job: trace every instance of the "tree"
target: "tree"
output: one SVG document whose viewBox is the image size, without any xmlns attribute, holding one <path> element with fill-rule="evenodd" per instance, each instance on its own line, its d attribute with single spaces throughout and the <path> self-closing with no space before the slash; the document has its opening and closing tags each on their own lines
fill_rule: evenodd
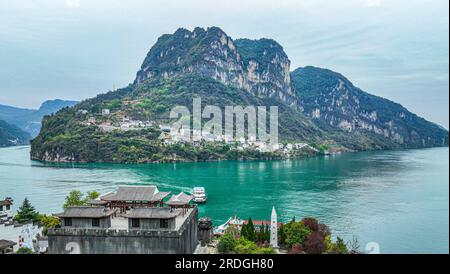
<svg viewBox="0 0 450 274">
<path fill-rule="evenodd" d="M 224 254 L 230 254 L 234 252 L 237 244 L 237 242 L 233 236 L 231 234 L 227 233 L 220 237 L 219 242 L 217 248 L 219 253 Z"/>
<path fill-rule="evenodd" d="M 312 231 L 314 232 L 318 232 L 319 230 L 319 225 L 318 221 L 314 218 L 307 217 L 309 218 L 303 218 L 301 222 Z"/>
<path fill-rule="evenodd" d="M 100 195 L 100 193 L 96 191 L 88 191 L 85 196 L 81 191 L 76 190 L 72 190 L 69 194 L 65 199 L 65 202 L 63 206 L 64 209 L 71 206 L 81 206 L 86 205 L 89 200 L 93 200 L 97 199 Z"/>
<path fill-rule="evenodd" d="M 310 234 L 311 232 L 309 228 L 305 226 L 302 222 L 290 222 L 283 227 L 286 239 L 285 240 L 285 244 L 289 246 L 287 247 L 291 247 L 295 244 L 301 244 L 301 246 Z"/>
<path fill-rule="evenodd" d="M 30 248 L 24 247 L 20 247 L 16 252 L 16 254 L 34 254 L 34 253 Z"/>
<path fill-rule="evenodd" d="M 330 253 L 335 254 L 348 254 L 349 252 L 347 247 L 342 238 L 339 237 L 338 236 L 336 241 L 332 246 Z"/>
<path fill-rule="evenodd" d="M 325 252 L 326 250 L 325 240 L 322 234 L 318 232 L 312 232 L 305 241 L 303 245 L 304 251 L 308 254 L 321 254 Z"/>
<path fill-rule="evenodd" d="M 255 229 L 251 218 L 250 217 L 246 225 L 243 226 L 241 230 L 241 236 L 244 237 L 249 240 L 255 243 L 256 239 Z"/>
<path fill-rule="evenodd" d="M 243 237 L 241 237 L 237 242 L 237 244 L 235 248 L 235 252 L 238 254 L 274 254 L 275 252 L 273 248 L 269 247 L 258 247 L 258 245 L 251 241 Z"/>
<path fill-rule="evenodd" d="M 25 198 L 17 213 L 14 218 L 15 221 L 21 222 L 34 221 L 32 222 L 38 221 L 39 217 L 39 213 L 35 211 L 35 209 L 31 204 L 27 198 Z"/>
<path fill-rule="evenodd" d="M 69 194 L 65 199 L 65 204 L 64 202 L 63 208 L 65 209 L 71 206 L 80 206 L 85 205 L 85 200 L 83 199 L 83 195 L 81 191 L 76 190 L 72 190 Z"/>
<path fill-rule="evenodd" d="M 100 193 L 96 191 L 88 191 L 86 196 L 87 196 L 85 200 L 86 200 L 86 202 L 90 200 L 94 200 L 98 198 L 100 195 Z"/>
<path fill-rule="evenodd" d="M 279 244 L 284 245 L 286 241 L 286 237 L 285 232 L 284 225 L 282 222 L 278 230 L 278 236 Z"/>
<path fill-rule="evenodd" d="M 43 229 L 42 231 L 43 235 L 47 235 L 48 229 L 54 228 L 55 227 L 60 224 L 60 222 L 59 218 L 49 215 L 49 216 L 42 214 L 39 217 L 39 222 L 43 225 Z"/>
</svg>

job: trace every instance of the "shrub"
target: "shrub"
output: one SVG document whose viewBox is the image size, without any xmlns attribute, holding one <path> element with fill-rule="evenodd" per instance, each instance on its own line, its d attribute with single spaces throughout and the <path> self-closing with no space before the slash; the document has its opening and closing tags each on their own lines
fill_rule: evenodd
<svg viewBox="0 0 450 274">
<path fill-rule="evenodd" d="M 307 254 L 321 254 L 325 252 L 326 250 L 325 240 L 322 234 L 318 232 L 312 232 L 303 244 L 304 250 Z"/>
<path fill-rule="evenodd" d="M 314 232 L 318 232 L 319 230 L 319 225 L 318 221 L 314 218 L 303 218 L 301 222 L 312 231 Z"/>
<path fill-rule="evenodd" d="M 222 254 L 229 254 L 234 252 L 236 247 L 237 243 L 235 239 L 231 234 L 227 233 L 220 237 L 220 239 L 218 245 L 218 252 Z"/>
<path fill-rule="evenodd" d="M 30 248 L 24 247 L 20 247 L 16 252 L 16 254 L 34 254 L 34 253 Z"/>
</svg>

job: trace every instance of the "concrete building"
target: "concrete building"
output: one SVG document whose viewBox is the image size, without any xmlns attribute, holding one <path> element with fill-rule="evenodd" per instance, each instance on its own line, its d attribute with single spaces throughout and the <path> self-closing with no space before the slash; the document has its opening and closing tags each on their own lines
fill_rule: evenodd
<svg viewBox="0 0 450 274">
<path fill-rule="evenodd" d="M 85 207 L 69 208 L 63 213 L 57 215 L 62 219 L 61 227 L 48 230 L 49 254 L 65 254 L 69 253 L 90 254 L 193 254 L 198 244 L 198 210 L 195 205 L 188 208 L 150 207 L 133 207 L 119 216 L 115 216 L 117 212 L 112 213 L 110 209 L 103 207 Z"/>
</svg>

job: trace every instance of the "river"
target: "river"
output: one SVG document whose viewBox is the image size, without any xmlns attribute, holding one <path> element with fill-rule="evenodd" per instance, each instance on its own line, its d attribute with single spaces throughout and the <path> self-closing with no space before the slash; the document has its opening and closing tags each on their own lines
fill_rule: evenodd
<svg viewBox="0 0 450 274">
<path fill-rule="evenodd" d="M 297 160 L 274 161 L 189 163 L 130 165 L 108 164 L 46 164 L 29 160 L 29 146 L 0 148 L 0 199 L 10 195 L 15 201 L 14 209 L 18 208 L 24 198 L 28 197 L 37 210 L 44 213 L 59 213 L 65 197 L 69 191 L 75 189 L 83 191 L 96 190 L 102 193 L 114 190 L 120 185 L 155 184 L 161 190 L 176 193 L 180 191 L 190 191 L 193 186 L 205 186 L 208 196 L 208 203 L 199 207 L 199 215 L 213 218 L 214 225 L 218 225 L 235 215 L 245 218 L 260 219 L 270 219 L 271 209 L 274 205 L 281 221 L 288 221 L 294 216 L 298 220 L 306 216 L 313 216 L 329 226 L 333 235 L 349 240 L 357 238 L 363 251 L 366 243 L 375 242 L 379 245 L 381 253 L 449 253 L 449 148 L 351 153 Z"/>
</svg>

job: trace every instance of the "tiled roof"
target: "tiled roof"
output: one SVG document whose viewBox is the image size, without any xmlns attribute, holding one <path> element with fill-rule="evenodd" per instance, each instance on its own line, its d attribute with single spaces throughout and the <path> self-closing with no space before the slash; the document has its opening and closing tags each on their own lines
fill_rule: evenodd
<svg viewBox="0 0 450 274">
<path fill-rule="evenodd" d="M 170 199 L 165 203 L 170 206 L 182 205 L 186 205 L 190 203 L 190 201 L 194 198 L 190 195 L 186 194 L 183 192 L 182 192 L 177 195 L 172 195 Z"/>
<path fill-rule="evenodd" d="M 110 201 L 139 201 L 156 202 L 161 200 L 171 193 L 169 192 L 160 192 L 156 186 L 123 186 L 119 187 L 116 193 L 112 193 L 101 197 L 101 200 Z"/>
<path fill-rule="evenodd" d="M 6 248 L 12 246 L 16 245 L 17 243 L 12 241 L 1 239 L 0 240 L 0 249 Z"/>
<path fill-rule="evenodd" d="M 106 217 L 111 215 L 117 211 L 117 209 L 109 209 L 102 207 L 79 206 L 78 206 L 74 207 L 68 207 L 64 212 L 59 214 L 55 214 L 55 216 L 65 218 L 99 218 Z"/>
<path fill-rule="evenodd" d="M 122 215 L 123 217 L 128 218 L 154 219 L 169 219 L 174 218 L 179 215 L 179 212 L 173 211 L 169 208 L 165 207 L 147 207 L 145 208 L 135 208 L 131 209 L 128 213 Z"/>
</svg>

